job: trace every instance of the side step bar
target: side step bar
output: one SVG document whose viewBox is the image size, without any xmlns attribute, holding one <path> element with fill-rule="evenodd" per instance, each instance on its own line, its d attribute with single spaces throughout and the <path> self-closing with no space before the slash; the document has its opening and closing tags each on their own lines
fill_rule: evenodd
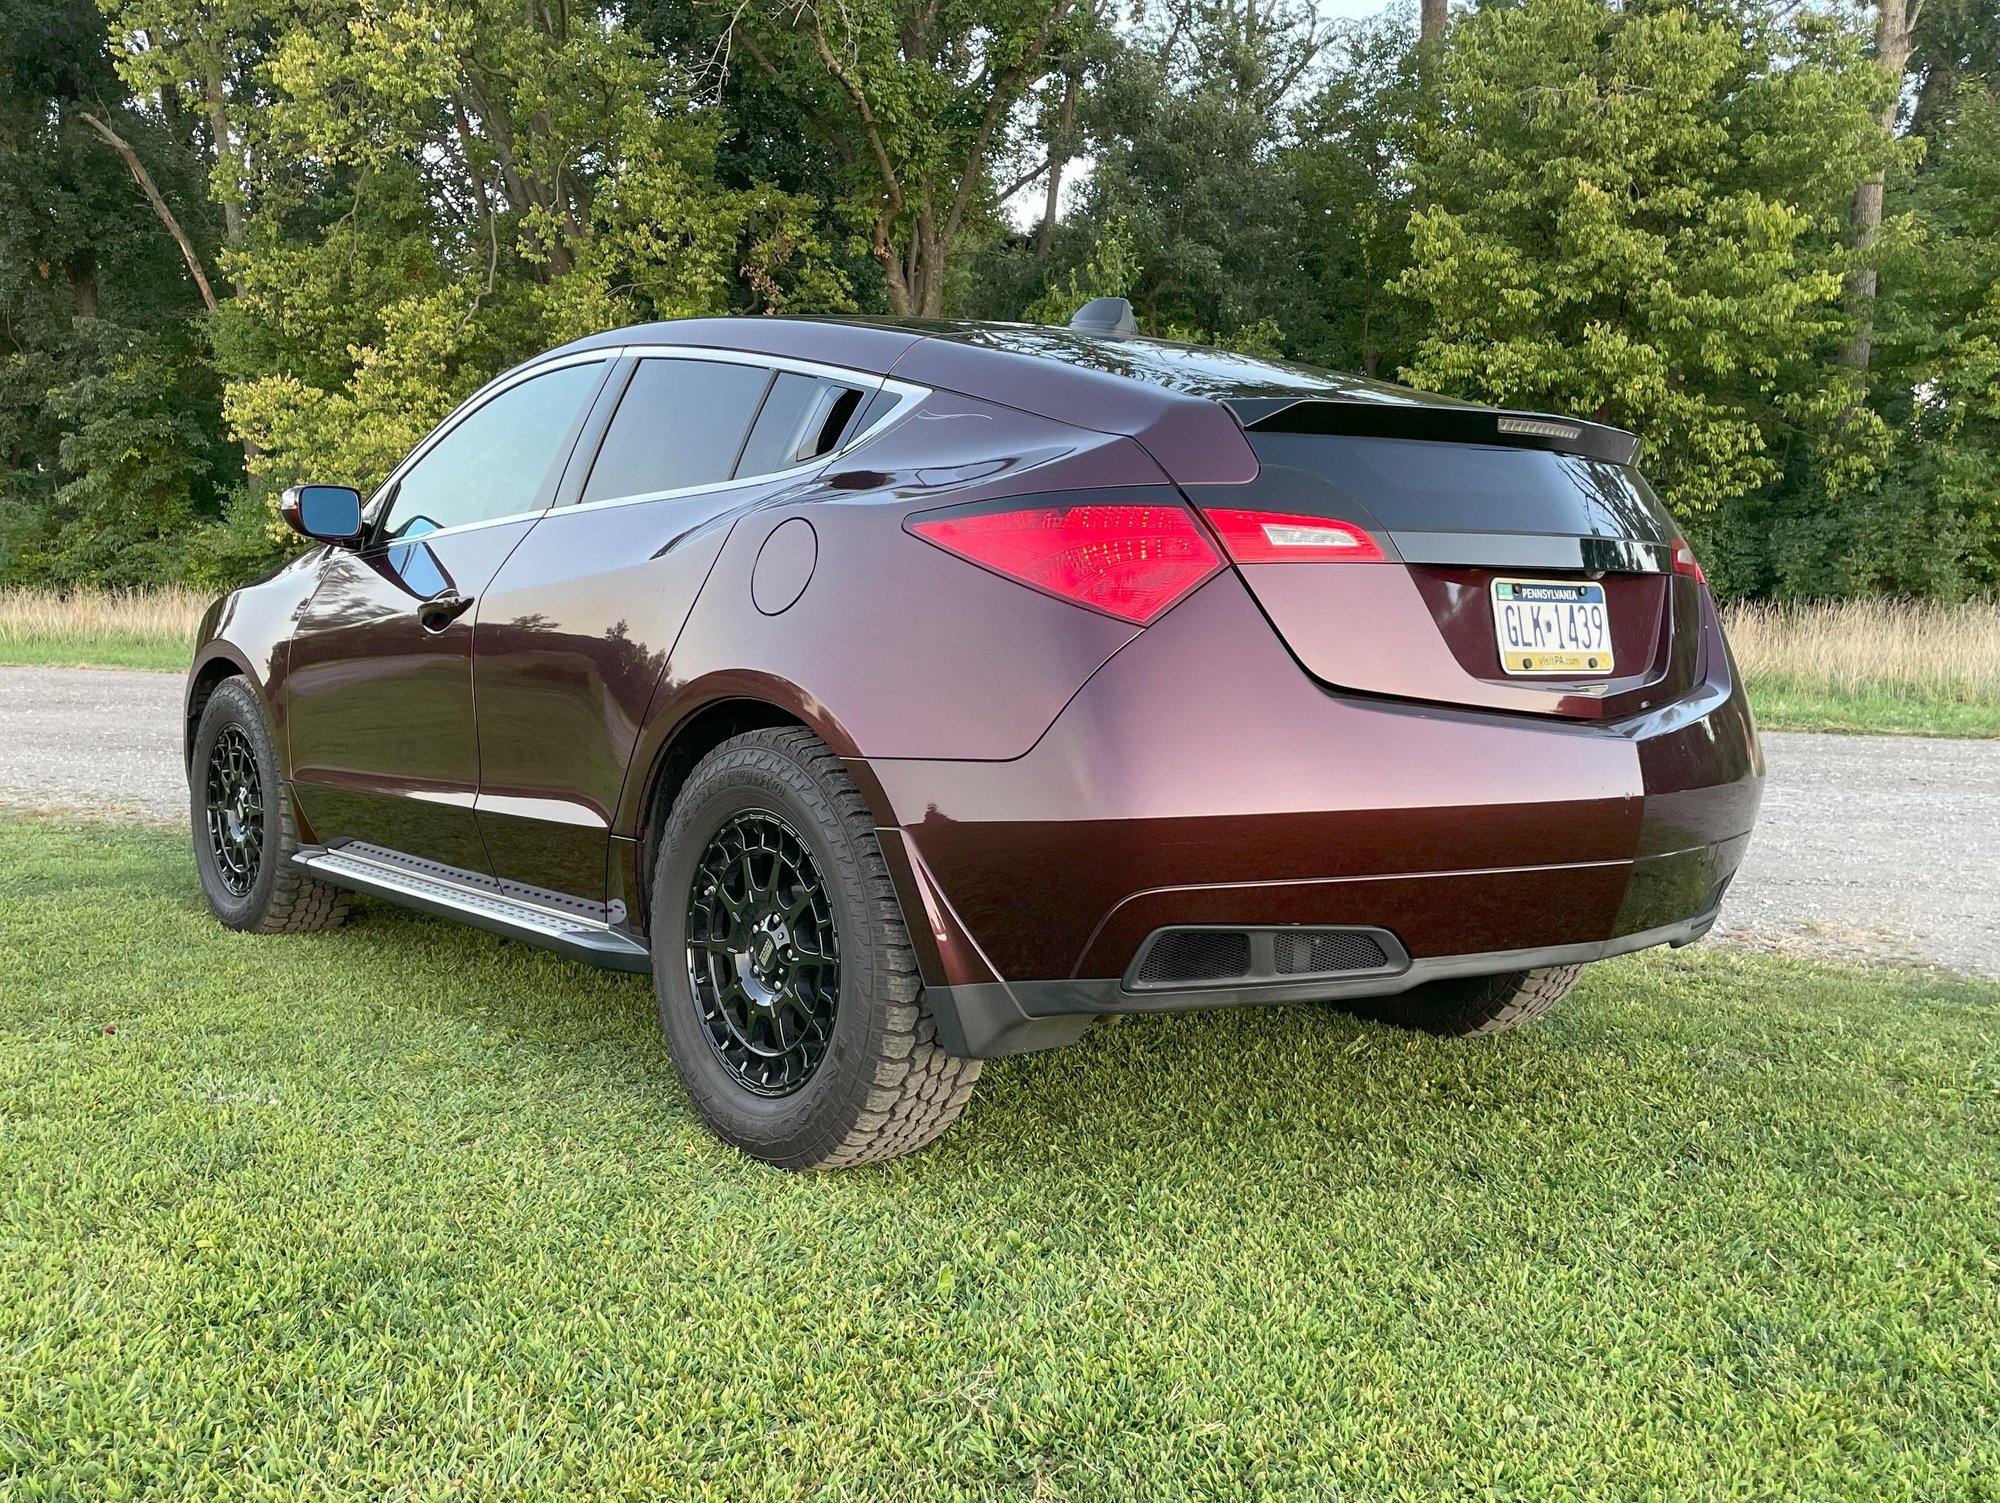
<svg viewBox="0 0 2000 1503">
<path fill-rule="evenodd" d="M 294 864 L 321 881 L 457 921 L 538 946 L 586 964 L 638 974 L 651 974 L 651 954 L 641 937 L 604 922 L 518 900 L 442 876 L 424 874 L 344 848 L 306 846 L 291 858 Z"/>
</svg>

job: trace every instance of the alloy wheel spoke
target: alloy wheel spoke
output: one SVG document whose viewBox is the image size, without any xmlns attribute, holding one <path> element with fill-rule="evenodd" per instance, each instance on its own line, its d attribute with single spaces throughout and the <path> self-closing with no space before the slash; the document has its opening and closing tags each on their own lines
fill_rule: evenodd
<svg viewBox="0 0 2000 1503">
<path fill-rule="evenodd" d="M 222 728 L 213 744 L 203 782 L 206 803 L 204 823 L 214 868 L 231 895 L 242 897 L 254 886 L 262 855 L 265 813 L 255 752 L 243 727 L 231 723 Z"/>
<path fill-rule="evenodd" d="M 800 1088 L 818 1067 L 830 1043 L 838 991 L 838 947 L 830 898 L 804 840 L 776 814 L 753 810 L 730 817 L 710 838 L 697 863 L 688 895 L 686 957 L 699 1017 L 714 1054 L 735 1081 L 755 1094 L 780 1095 Z"/>
</svg>

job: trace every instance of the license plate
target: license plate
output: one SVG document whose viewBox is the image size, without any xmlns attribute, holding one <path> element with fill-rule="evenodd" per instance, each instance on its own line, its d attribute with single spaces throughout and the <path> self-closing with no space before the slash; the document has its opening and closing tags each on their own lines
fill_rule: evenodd
<svg viewBox="0 0 2000 1503">
<path fill-rule="evenodd" d="M 1608 607 L 1604 589 L 1600 583 L 1569 583 L 1497 578 L 1490 587 L 1495 627 L 1503 672 L 1518 676 L 1562 676 L 1605 675 L 1614 671 Z"/>
</svg>

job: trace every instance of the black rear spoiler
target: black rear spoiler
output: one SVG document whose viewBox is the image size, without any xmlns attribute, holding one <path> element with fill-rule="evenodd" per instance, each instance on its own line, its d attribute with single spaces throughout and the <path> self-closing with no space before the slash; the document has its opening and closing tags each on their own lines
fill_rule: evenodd
<svg viewBox="0 0 2000 1503">
<path fill-rule="evenodd" d="M 1373 401 L 1342 401 L 1260 396 L 1221 398 L 1246 431 L 1381 437 L 1506 446 L 1573 454 L 1619 465 L 1634 464 L 1641 444 L 1637 435 L 1608 425 L 1543 413 L 1478 407 Z"/>
</svg>

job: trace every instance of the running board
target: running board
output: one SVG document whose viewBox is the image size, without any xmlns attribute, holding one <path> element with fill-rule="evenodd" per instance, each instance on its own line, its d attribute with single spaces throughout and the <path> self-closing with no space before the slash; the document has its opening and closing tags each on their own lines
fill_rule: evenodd
<svg viewBox="0 0 2000 1503">
<path fill-rule="evenodd" d="M 323 882 L 393 902 L 544 948 L 590 965 L 638 974 L 651 973 L 651 955 L 641 937 L 612 925 L 478 889 L 458 881 L 422 874 L 342 848 L 305 846 L 292 857 L 293 864 Z"/>
</svg>

